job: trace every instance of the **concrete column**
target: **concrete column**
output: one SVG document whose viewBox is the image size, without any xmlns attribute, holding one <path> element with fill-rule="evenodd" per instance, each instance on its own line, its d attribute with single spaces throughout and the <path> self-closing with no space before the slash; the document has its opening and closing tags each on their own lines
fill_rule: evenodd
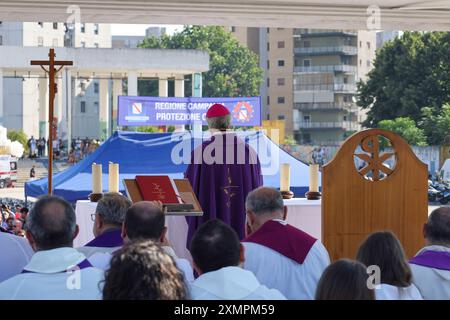
<svg viewBox="0 0 450 320">
<path fill-rule="evenodd" d="M 65 126 L 62 122 L 63 104 L 63 85 L 62 74 L 60 71 L 57 76 L 56 82 L 57 84 L 57 89 L 58 91 L 55 97 L 54 108 L 54 117 L 57 118 L 57 136 L 59 139 L 62 135 L 62 126 Z"/>
<path fill-rule="evenodd" d="M 193 74 L 192 75 L 192 96 L 195 97 L 202 97 L 202 74 L 200 73 L 195 73 Z M 193 132 L 194 136 L 201 136 L 202 134 L 202 122 L 196 122 L 192 125 L 191 129 Z"/>
<path fill-rule="evenodd" d="M 166 79 L 161 79 L 161 77 L 158 81 L 158 93 L 159 97 L 168 97 L 168 80 Z"/>
<path fill-rule="evenodd" d="M 3 117 L 4 113 L 3 106 L 3 71 L 0 67 L 0 124 L 3 125 L 4 125 Z"/>
<path fill-rule="evenodd" d="M 109 114 L 110 116 L 109 107 L 109 79 L 100 79 L 99 82 L 99 119 L 100 127 L 99 138 L 102 140 L 106 140 L 109 136 Z"/>
<path fill-rule="evenodd" d="M 70 69 L 63 69 L 63 82 L 62 91 L 63 95 L 62 122 L 62 135 L 67 141 L 67 151 L 69 152 L 71 148 L 72 136 L 71 138 L 72 132 L 72 78 Z"/>
<path fill-rule="evenodd" d="M 184 77 L 182 76 L 177 76 L 175 80 L 175 97 L 184 97 Z M 185 126 L 183 125 L 179 125 L 175 126 L 175 132 L 183 131 L 185 130 Z"/>
<path fill-rule="evenodd" d="M 48 78 L 41 77 L 38 82 L 39 92 L 39 136 L 44 138 L 48 141 L 48 104 Z M 47 152 L 47 145 L 46 147 L 46 154 Z"/>
<path fill-rule="evenodd" d="M 111 124 L 112 132 L 116 131 L 117 129 L 117 125 L 118 105 L 118 96 L 122 95 L 123 88 L 122 87 L 122 79 L 114 79 L 113 82 L 113 98 L 112 105 L 113 105 L 111 118 L 112 118 Z"/>
<path fill-rule="evenodd" d="M 137 96 L 138 94 L 137 76 L 137 72 L 133 71 L 129 71 L 128 74 L 128 95 L 131 96 Z"/>
</svg>

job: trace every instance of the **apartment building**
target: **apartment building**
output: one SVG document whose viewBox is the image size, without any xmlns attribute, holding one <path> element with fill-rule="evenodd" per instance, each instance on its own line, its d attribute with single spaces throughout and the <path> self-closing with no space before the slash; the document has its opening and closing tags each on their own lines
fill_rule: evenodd
<svg viewBox="0 0 450 320">
<path fill-rule="evenodd" d="M 360 124 L 364 119 L 366 114 L 356 106 L 356 84 L 361 79 L 365 79 L 366 74 L 371 70 L 376 48 L 376 33 L 372 31 L 306 29 L 271 28 L 260 28 L 258 37 L 254 31 L 250 33 L 245 27 L 232 27 L 231 31 L 241 43 L 248 45 L 260 58 L 260 65 L 265 71 L 265 80 L 260 90 L 266 119 L 284 119 L 286 126 L 286 135 L 292 135 L 298 143 L 309 144 L 338 144 L 353 132 L 362 129 Z M 259 45 L 255 46 L 255 39 L 259 40 Z"/>
</svg>

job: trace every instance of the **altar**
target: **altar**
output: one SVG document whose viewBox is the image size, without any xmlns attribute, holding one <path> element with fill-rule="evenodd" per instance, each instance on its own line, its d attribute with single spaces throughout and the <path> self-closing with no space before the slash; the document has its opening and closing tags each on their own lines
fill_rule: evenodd
<svg viewBox="0 0 450 320">
<path fill-rule="evenodd" d="M 304 198 L 285 199 L 284 202 L 288 209 L 287 216 L 287 222 L 292 225 L 308 233 L 317 239 L 321 239 L 322 235 L 321 228 L 322 221 L 321 216 L 321 200 L 308 200 Z M 76 204 L 76 220 L 79 227 L 80 231 L 74 242 L 74 248 L 81 247 L 94 238 L 93 231 L 93 221 L 91 216 L 96 210 L 97 203 L 86 200 L 79 200 Z M 184 216 L 166 216 L 166 225 L 168 229 L 167 235 L 168 239 L 177 255 L 181 258 L 191 259 L 190 255 L 186 248 L 187 231 L 188 227 Z"/>
</svg>

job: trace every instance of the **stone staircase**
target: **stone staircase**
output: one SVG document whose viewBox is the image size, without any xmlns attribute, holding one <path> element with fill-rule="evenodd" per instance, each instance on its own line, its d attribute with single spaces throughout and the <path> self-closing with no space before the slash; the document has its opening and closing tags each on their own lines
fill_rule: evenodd
<svg viewBox="0 0 450 320">
<path fill-rule="evenodd" d="M 29 176 L 32 166 L 35 165 L 35 169 L 36 177 L 37 179 L 48 176 L 47 175 L 47 169 L 42 162 L 42 160 L 38 160 L 38 161 L 34 159 L 24 158 L 25 159 L 20 159 L 18 163 L 18 171 L 17 182 L 14 183 L 14 186 L 18 188 L 24 187 L 24 183 L 30 180 L 30 176 Z"/>
</svg>

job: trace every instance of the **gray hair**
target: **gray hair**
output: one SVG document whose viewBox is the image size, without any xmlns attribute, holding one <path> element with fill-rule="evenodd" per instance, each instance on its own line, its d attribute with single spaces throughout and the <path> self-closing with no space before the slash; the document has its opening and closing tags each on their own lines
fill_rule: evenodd
<svg viewBox="0 0 450 320">
<path fill-rule="evenodd" d="M 44 196 L 37 201 L 27 218 L 27 221 L 25 225 L 27 231 L 32 235 L 35 242 L 37 250 L 48 250 L 63 247 L 73 247 L 73 240 L 76 229 L 76 217 L 75 212 L 70 203 L 59 197 L 53 196 Z"/>
<path fill-rule="evenodd" d="M 231 115 L 228 114 L 228 115 L 210 118 L 208 118 L 206 119 L 209 127 L 211 129 L 224 130 L 229 128 L 231 124 Z"/>
<path fill-rule="evenodd" d="M 280 192 L 274 188 L 264 187 L 260 187 L 248 193 L 246 200 L 246 210 L 254 213 L 258 215 L 262 215 L 277 212 L 281 213 L 284 209 L 283 199 Z"/>
<path fill-rule="evenodd" d="M 102 216 L 105 223 L 119 225 L 123 223 L 127 211 L 132 204 L 129 199 L 117 193 L 105 193 L 101 199 L 98 202 L 96 210 L 96 213 Z"/>
<path fill-rule="evenodd" d="M 425 227 L 425 231 L 426 239 L 430 242 L 436 244 L 443 244 L 447 245 L 450 244 L 450 207 L 441 207 L 432 211 L 432 212 L 429 216 L 428 221 Z"/>
</svg>

